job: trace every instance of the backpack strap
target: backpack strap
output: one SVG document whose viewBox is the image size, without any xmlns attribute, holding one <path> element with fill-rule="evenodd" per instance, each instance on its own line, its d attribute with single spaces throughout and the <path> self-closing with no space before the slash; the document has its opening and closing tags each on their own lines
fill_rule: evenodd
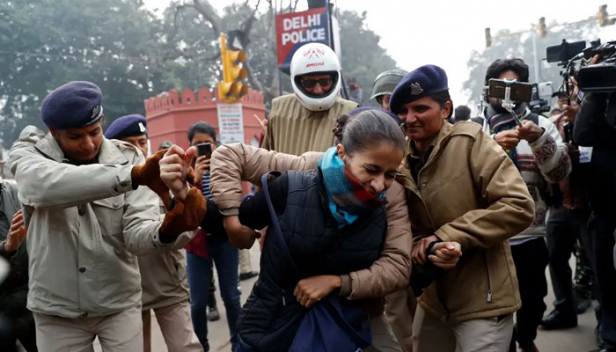
<svg viewBox="0 0 616 352">
<path fill-rule="evenodd" d="M 298 280 L 300 279 L 299 271 L 291 255 L 285 240 L 283 236 L 279 221 L 272 203 L 271 198 L 269 193 L 268 182 L 268 176 L 274 173 L 266 173 L 262 176 L 261 180 L 263 188 L 262 187 L 262 192 L 264 192 L 270 215 L 271 221 L 270 227 L 274 227 L 272 233 L 275 237 L 284 258 L 288 263 L 293 268 Z"/>
</svg>

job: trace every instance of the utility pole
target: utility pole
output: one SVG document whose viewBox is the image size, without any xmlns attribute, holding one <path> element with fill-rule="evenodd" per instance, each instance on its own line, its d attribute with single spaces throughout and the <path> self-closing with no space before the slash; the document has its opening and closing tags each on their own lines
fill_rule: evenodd
<svg viewBox="0 0 616 352">
<path fill-rule="evenodd" d="M 534 61 L 535 81 L 539 83 L 540 76 L 539 78 L 540 72 L 539 67 L 539 63 L 537 51 L 537 39 L 536 41 L 537 36 L 537 32 L 533 32 L 532 35 L 533 53 Z"/>
</svg>

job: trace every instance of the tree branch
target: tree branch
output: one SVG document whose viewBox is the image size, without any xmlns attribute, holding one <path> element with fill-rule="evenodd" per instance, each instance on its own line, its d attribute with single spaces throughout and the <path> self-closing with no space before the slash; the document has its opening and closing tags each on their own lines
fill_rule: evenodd
<svg viewBox="0 0 616 352">
<path fill-rule="evenodd" d="M 220 58 L 221 54 L 221 52 L 220 50 L 216 50 L 218 51 L 213 55 L 211 57 L 204 59 L 207 61 L 214 61 Z"/>
<path fill-rule="evenodd" d="M 193 7 L 203 16 L 206 21 L 210 23 L 215 34 L 217 37 L 220 33 L 220 31 L 218 22 L 214 15 L 209 12 L 203 5 L 199 0 L 193 0 Z"/>
<path fill-rule="evenodd" d="M 248 80 L 251 86 L 257 90 L 263 91 L 263 87 L 261 83 L 258 81 L 254 75 L 252 68 L 248 60 L 243 63 L 243 67 L 246 69 L 247 73 Z"/>
<path fill-rule="evenodd" d="M 173 25 L 174 31 L 176 33 L 172 33 L 175 35 L 177 33 L 178 23 L 177 24 L 178 15 L 183 12 L 183 10 L 187 7 L 194 7 L 195 6 L 183 4 L 178 4 L 175 9 L 174 18 L 174 27 Z"/>
<path fill-rule="evenodd" d="M 258 1 L 252 13 L 251 14 L 245 21 L 242 25 L 242 30 L 245 34 L 247 39 L 249 38 L 250 32 L 252 28 L 252 26 L 256 18 L 256 13 L 258 10 L 261 0 L 258 0 Z"/>
</svg>

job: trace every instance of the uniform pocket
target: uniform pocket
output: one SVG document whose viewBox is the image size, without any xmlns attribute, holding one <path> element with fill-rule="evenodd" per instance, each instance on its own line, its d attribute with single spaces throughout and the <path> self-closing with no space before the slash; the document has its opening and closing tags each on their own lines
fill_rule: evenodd
<svg viewBox="0 0 616 352">
<path fill-rule="evenodd" d="M 91 205 L 97 219 L 103 243 L 103 250 L 111 254 L 110 249 L 118 256 L 125 257 L 126 260 L 130 260 L 123 237 L 123 217 L 125 200 L 123 195 L 92 202 Z"/>
<path fill-rule="evenodd" d="M 115 235 L 122 234 L 123 230 L 122 222 L 123 218 L 125 199 L 124 195 L 120 195 L 118 196 L 99 200 L 92 202 L 92 207 L 99 223 L 102 235 Z"/>
<path fill-rule="evenodd" d="M 172 267 L 168 268 L 171 270 L 172 277 L 175 278 L 176 283 L 181 283 L 186 280 L 187 276 L 186 268 L 184 264 L 185 262 L 185 258 L 181 251 L 182 250 L 175 250 L 170 253 L 170 262 Z"/>
</svg>

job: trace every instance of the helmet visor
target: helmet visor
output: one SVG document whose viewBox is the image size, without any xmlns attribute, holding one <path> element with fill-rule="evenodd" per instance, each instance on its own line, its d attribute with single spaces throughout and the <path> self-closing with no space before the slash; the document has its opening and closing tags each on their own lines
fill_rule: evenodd
<svg viewBox="0 0 616 352">
<path fill-rule="evenodd" d="M 295 84 L 302 93 L 309 97 L 316 98 L 328 96 L 334 90 L 339 78 L 337 72 L 321 72 L 312 74 L 295 77 Z M 326 77 L 311 78 L 318 76 L 324 76 L 327 75 Z"/>
</svg>

